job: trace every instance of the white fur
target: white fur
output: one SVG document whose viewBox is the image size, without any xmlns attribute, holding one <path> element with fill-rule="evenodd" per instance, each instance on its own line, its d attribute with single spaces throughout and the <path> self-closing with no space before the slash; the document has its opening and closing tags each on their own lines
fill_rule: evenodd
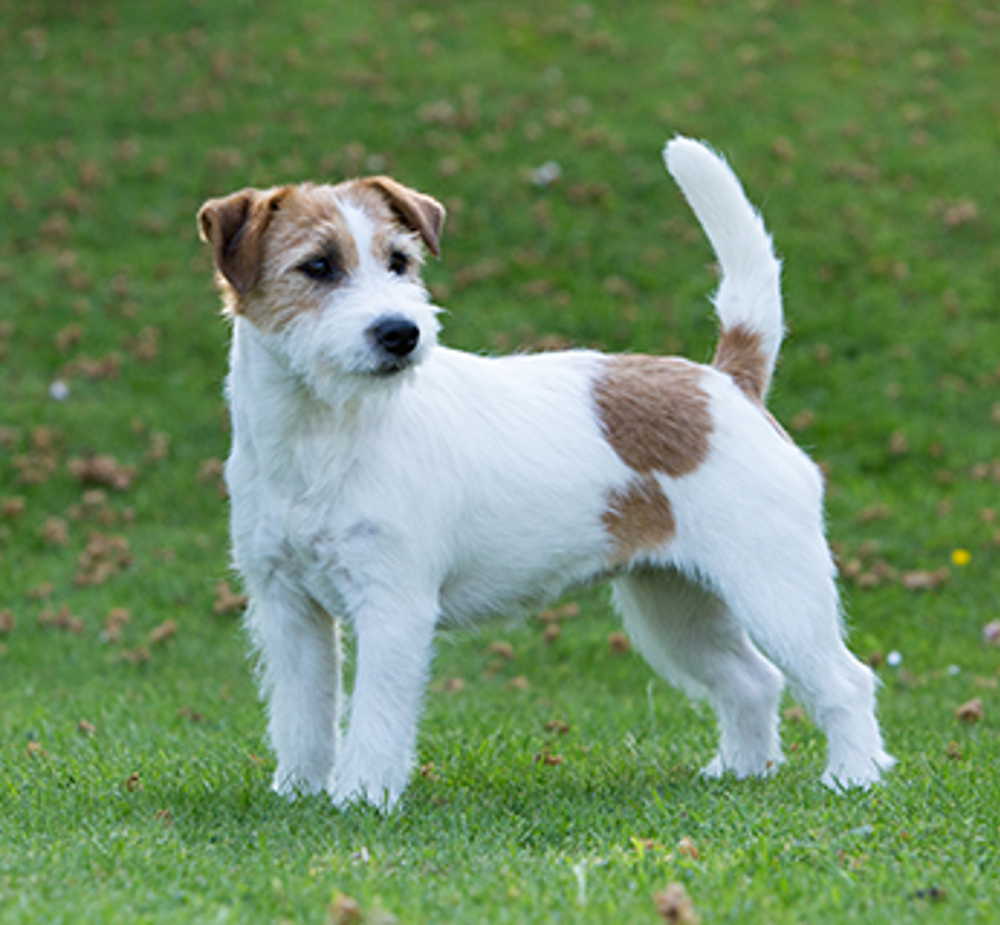
<svg viewBox="0 0 1000 925">
<path fill-rule="evenodd" d="M 368 214 L 345 204 L 344 214 L 363 259 L 350 282 L 334 290 L 322 312 L 305 312 L 279 333 L 260 331 L 244 317 L 235 317 L 228 393 L 233 420 L 233 446 L 226 473 L 231 495 L 234 556 L 252 599 L 247 621 L 260 657 L 261 684 L 269 705 L 269 733 L 279 762 L 273 785 L 280 793 L 327 791 L 339 805 L 359 798 L 391 807 L 404 791 L 413 762 L 418 718 L 438 623 L 461 623 L 537 606 L 572 585 L 615 571 L 615 598 L 637 647 L 660 674 L 716 707 L 721 729 L 720 750 L 705 773 L 767 774 L 782 760 L 776 712 L 785 674 L 830 738 L 830 760 L 825 782 L 870 785 L 889 764 L 874 717 L 874 678 L 844 648 L 831 560 L 823 535 L 821 481 L 815 467 L 722 372 L 706 367 L 702 379 L 714 425 L 709 456 L 695 472 L 679 478 L 656 476 L 676 515 L 673 540 L 617 570 L 605 519 L 610 493 L 624 490 L 635 475 L 609 445 L 594 405 L 593 387 L 607 360 L 587 351 L 490 359 L 437 346 L 437 313 L 417 280 L 395 278 L 367 254 L 375 228 Z M 724 273 L 717 304 L 723 327 L 747 320 L 763 335 L 772 361 L 782 336 L 778 269 L 766 233 L 725 162 L 695 142 L 679 139 L 667 146 L 666 159 L 717 249 Z M 368 332 L 387 314 L 410 318 L 420 329 L 420 344 L 408 369 L 391 376 L 379 375 Z M 346 732 L 341 740 L 341 619 L 357 638 L 357 671 Z"/>
</svg>

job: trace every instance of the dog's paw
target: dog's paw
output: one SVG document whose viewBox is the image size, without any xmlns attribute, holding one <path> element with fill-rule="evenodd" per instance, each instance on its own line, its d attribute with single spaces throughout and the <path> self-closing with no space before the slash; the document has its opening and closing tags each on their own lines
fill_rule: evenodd
<svg viewBox="0 0 1000 925">
<path fill-rule="evenodd" d="M 285 771 L 279 768 L 272 780 L 271 788 L 273 792 L 292 803 L 300 796 L 311 796 L 322 792 L 324 788 L 323 782 L 319 780 L 311 780 L 307 777 L 299 773 Z"/>
<path fill-rule="evenodd" d="M 327 790 L 333 804 L 338 808 L 343 809 L 358 805 L 368 805 L 384 813 L 390 813 L 401 795 L 401 790 L 397 791 L 390 787 L 363 781 L 359 779 L 349 780 L 336 777 Z"/>
<path fill-rule="evenodd" d="M 408 774 L 400 771 L 393 766 L 363 768 L 359 770 L 349 762 L 345 762 L 335 770 L 327 786 L 326 790 L 335 806 L 342 808 L 359 804 L 366 804 L 386 813 L 391 811 L 402 795 L 408 781 Z"/>
<path fill-rule="evenodd" d="M 736 779 L 744 779 L 752 777 L 769 777 L 775 774 L 784 760 L 783 756 L 779 753 L 769 756 L 741 756 L 737 758 L 725 757 L 720 753 L 715 756 L 710 763 L 702 769 L 701 774 L 706 779 L 717 779 L 731 773 Z"/>
<path fill-rule="evenodd" d="M 821 779 L 823 784 L 834 791 L 840 792 L 855 788 L 865 790 L 882 782 L 882 772 L 888 772 L 896 763 L 893 757 L 881 750 L 872 757 L 860 757 L 833 762 L 828 766 Z"/>
</svg>

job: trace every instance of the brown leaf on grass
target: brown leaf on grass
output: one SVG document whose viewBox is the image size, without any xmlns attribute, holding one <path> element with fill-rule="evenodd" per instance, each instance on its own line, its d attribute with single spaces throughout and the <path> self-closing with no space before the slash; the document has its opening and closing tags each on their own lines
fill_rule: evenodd
<svg viewBox="0 0 1000 925">
<path fill-rule="evenodd" d="M 515 652 L 514 647 L 508 642 L 499 640 L 492 642 L 488 649 L 488 653 L 507 661 L 513 660 L 515 656 Z"/>
<path fill-rule="evenodd" d="M 984 708 L 982 700 L 977 697 L 963 704 L 956 708 L 955 713 L 956 719 L 963 723 L 972 724 L 976 723 L 984 717 Z"/>
<path fill-rule="evenodd" d="M 172 815 L 168 809 L 160 809 L 155 814 L 154 818 L 166 826 L 172 826 L 173 822 Z"/>
<path fill-rule="evenodd" d="M 101 636 L 102 641 L 109 643 L 116 643 L 120 641 L 123 629 L 131 620 L 131 612 L 124 608 L 116 607 L 111 610 L 105 620 L 104 627 Z"/>
<path fill-rule="evenodd" d="M 47 545 L 55 547 L 63 547 L 69 544 L 70 540 L 70 536 L 68 527 L 65 521 L 60 518 L 52 517 L 48 517 L 40 529 L 40 534 Z"/>
<path fill-rule="evenodd" d="M 963 757 L 963 753 L 961 748 L 956 741 L 951 741 L 948 746 L 946 752 L 948 759 L 953 760 L 961 760 Z"/>
<path fill-rule="evenodd" d="M 109 455 L 95 455 L 90 457 L 70 459 L 67 465 L 72 475 L 82 483 L 90 483 L 106 485 L 118 491 L 124 491 L 130 487 L 136 475 L 136 471 L 134 467 L 121 464 L 113 457 Z"/>
<path fill-rule="evenodd" d="M 860 511 L 856 519 L 858 523 L 864 524 L 886 519 L 889 517 L 890 511 L 888 505 L 882 502 L 877 502 Z"/>
<path fill-rule="evenodd" d="M 363 915 L 360 905 L 354 898 L 340 892 L 329 907 L 327 921 L 329 925 L 357 925 L 363 921 Z"/>
<path fill-rule="evenodd" d="M 696 925 L 700 922 L 700 918 L 697 914 L 692 900 L 684 886 L 677 882 L 673 882 L 664 889 L 653 894 L 653 900 L 657 912 L 665 922 L 680 925 Z"/>
<path fill-rule="evenodd" d="M 149 447 L 145 453 L 144 460 L 149 463 L 164 461 L 168 456 L 171 439 L 167 433 L 163 432 L 156 432 L 151 437 Z"/>
<path fill-rule="evenodd" d="M 122 651 L 120 655 L 121 660 L 127 663 L 137 665 L 148 663 L 152 657 L 149 649 L 143 646 L 138 646 L 136 648 Z"/>
<path fill-rule="evenodd" d="M 965 198 L 944 206 L 941 216 L 942 221 L 946 228 L 952 229 L 976 222 L 979 216 L 978 206 L 974 200 Z"/>
<path fill-rule="evenodd" d="M 544 725 L 544 729 L 549 732 L 552 732 L 561 735 L 568 733 L 571 727 L 565 721 L 559 720 L 551 720 Z"/>
<path fill-rule="evenodd" d="M 700 856 L 699 852 L 693 841 L 689 837 L 685 836 L 680 841 L 677 847 L 680 854 L 695 860 L 698 860 Z"/>
<path fill-rule="evenodd" d="M 543 639 L 546 644 L 552 644 L 561 634 L 561 629 L 559 625 L 555 623 L 551 623 L 545 626 L 543 634 Z"/>
<path fill-rule="evenodd" d="M 58 611 L 50 607 L 44 608 L 37 617 L 37 621 L 40 626 L 47 628 L 54 628 L 81 636 L 85 628 L 82 619 L 73 615 L 68 605 L 63 605 Z"/>
<path fill-rule="evenodd" d="M 80 719 L 77 725 L 78 732 L 88 737 L 93 736 L 96 732 L 96 726 L 85 719 Z"/>
<path fill-rule="evenodd" d="M 124 785 L 125 789 L 130 793 L 142 791 L 144 789 L 138 772 L 134 772 L 126 778 Z"/>
<path fill-rule="evenodd" d="M 228 582 L 222 581 L 216 585 L 215 591 L 216 597 L 213 607 L 213 612 L 218 615 L 242 612 L 248 606 L 248 597 L 244 594 L 232 591 Z"/>
<path fill-rule="evenodd" d="M 52 582 L 43 582 L 28 591 L 28 597 L 34 600 L 41 600 L 52 595 L 56 589 Z"/>
<path fill-rule="evenodd" d="M 579 615 L 579 606 L 574 603 L 570 603 L 561 607 L 548 609 L 542 612 L 539 616 L 539 620 L 544 623 L 557 623 L 574 618 Z"/>
<path fill-rule="evenodd" d="M 133 559 L 128 540 L 124 537 L 107 535 L 94 531 L 89 536 L 86 547 L 77 560 L 77 573 L 74 580 L 77 587 L 83 587 L 103 584 L 132 563 Z"/>
<path fill-rule="evenodd" d="M 26 502 L 24 496 L 13 496 L 0 499 L 0 516 L 8 520 L 14 520 L 19 518 L 22 514 L 26 506 Z"/>
<path fill-rule="evenodd" d="M 64 365 L 59 372 L 59 378 L 66 379 L 81 377 L 93 381 L 112 379 L 117 379 L 121 371 L 121 357 L 113 351 L 102 357 L 96 358 L 85 355 L 80 355 Z"/>
<path fill-rule="evenodd" d="M 631 649 L 631 644 L 627 635 L 622 632 L 613 632 L 607 637 L 607 641 L 610 651 L 614 654 L 623 654 L 628 653 Z"/>
<path fill-rule="evenodd" d="M 210 458 L 202 462 L 198 470 L 197 479 L 199 483 L 203 484 L 221 479 L 224 475 L 225 465 L 223 461 L 217 458 Z"/>
<path fill-rule="evenodd" d="M 950 571 L 946 567 L 933 571 L 917 570 L 904 573 L 902 579 L 903 588 L 914 591 L 926 591 L 935 590 L 947 582 L 950 577 Z"/>
<path fill-rule="evenodd" d="M 8 610 L 0 611 L 0 635 L 8 635 L 13 632 L 16 625 L 16 621 L 12 612 Z"/>
<path fill-rule="evenodd" d="M 53 451 L 35 451 L 14 456 L 11 461 L 14 468 L 17 472 L 17 482 L 22 485 L 33 486 L 44 484 L 54 475 L 58 468 L 58 457 Z"/>
<path fill-rule="evenodd" d="M 524 675 L 512 678 L 505 683 L 505 688 L 509 690 L 516 690 L 525 691 L 530 688 L 530 681 Z"/>
<path fill-rule="evenodd" d="M 171 620 L 166 620 L 153 629 L 149 635 L 149 644 L 152 646 L 158 645 L 172 638 L 177 633 L 178 627 L 175 621 Z"/>
</svg>

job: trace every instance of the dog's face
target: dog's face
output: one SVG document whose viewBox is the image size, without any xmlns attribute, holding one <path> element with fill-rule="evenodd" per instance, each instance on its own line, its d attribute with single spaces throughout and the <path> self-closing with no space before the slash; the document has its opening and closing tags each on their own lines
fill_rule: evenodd
<svg viewBox="0 0 1000 925">
<path fill-rule="evenodd" d="M 248 189 L 206 203 L 198 213 L 202 237 L 213 246 L 229 312 L 250 321 L 272 351 L 281 355 L 288 367 L 322 396 L 353 379 L 388 379 L 421 362 L 434 347 L 439 323 L 419 275 L 425 246 L 437 256 L 445 209 L 436 201 L 384 177 L 374 177 L 328 186 L 306 184 L 265 190 Z"/>
</svg>

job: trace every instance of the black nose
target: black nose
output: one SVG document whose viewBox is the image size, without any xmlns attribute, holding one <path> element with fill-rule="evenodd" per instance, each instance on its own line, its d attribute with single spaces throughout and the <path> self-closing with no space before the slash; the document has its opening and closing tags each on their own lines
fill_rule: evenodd
<svg viewBox="0 0 1000 925">
<path fill-rule="evenodd" d="M 401 358 L 410 354 L 415 348 L 419 340 L 419 328 L 411 320 L 398 316 L 381 319 L 372 326 L 371 334 L 377 345 L 392 356 Z"/>
</svg>

